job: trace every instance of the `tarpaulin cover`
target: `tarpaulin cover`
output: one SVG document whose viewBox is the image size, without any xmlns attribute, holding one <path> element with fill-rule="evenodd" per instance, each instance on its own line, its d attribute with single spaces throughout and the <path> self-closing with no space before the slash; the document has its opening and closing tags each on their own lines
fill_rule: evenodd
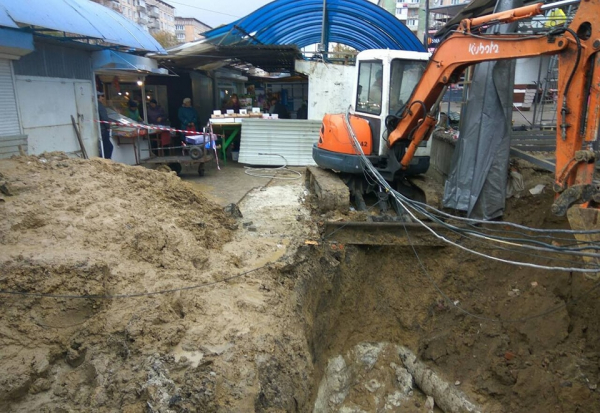
<svg viewBox="0 0 600 413">
<path fill-rule="evenodd" d="M 444 207 L 465 211 L 469 217 L 480 219 L 494 219 L 503 215 L 505 203 L 508 164 L 509 159 L 514 79 L 514 61 L 485 62 L 475 67 L 466 108 L 461 119 L 459 139 L 453 156 L 451 168 L 445 187 L 443 202 Z M 521 6 L 523 0 L 499 0 L 496 10 L 501 11 Z M 494 33 L 506 33 L 513 30 L 514 25 L 501 25 Z"/>
</svg>

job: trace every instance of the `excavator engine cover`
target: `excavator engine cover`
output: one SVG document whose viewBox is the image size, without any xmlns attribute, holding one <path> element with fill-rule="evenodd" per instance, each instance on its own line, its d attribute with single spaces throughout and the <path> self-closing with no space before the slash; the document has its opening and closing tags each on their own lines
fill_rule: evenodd
<svg viewBox="0 0 600 413">
<path fill-rule="evenodd" d="M 323 119 L 319 140 L 317 148 L 340 154 L 358 155 L 352 141 L 350 134 L 347 129 L 344 118 L 346 114 L 326 114 Z M 350 123 L 365 155 L 371 155 L 372 149 L 372 136 L 370 126 L 367 120 L 361 118 L 351 114 L 350 119 Z"/>
</svg>

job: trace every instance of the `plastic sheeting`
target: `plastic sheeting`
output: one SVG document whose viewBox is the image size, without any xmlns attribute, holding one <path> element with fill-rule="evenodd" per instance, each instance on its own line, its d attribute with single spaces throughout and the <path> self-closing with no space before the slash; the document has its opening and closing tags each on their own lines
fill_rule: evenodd
<svg viewBox="0 0 600 413">
<path fill-rule="evenodd" d="M 505 203 L 508 162 L 509 164 L 514 74 L 514 61 L 499 61 L 479 64 L 475 68 L 465 112 L 462 117 L 460 136 L 453 157 L 451 170 L 445 185 L 443 205 L 448 208 L 465 211 L 469 217 L 491 220 L 503 215 Z M 521 0 L 499 0 L 496 10 L 500 11 L 518 7 L 523 4 Z M 514 25 L 502 25 L 496 33 L 506 33 L 513 30 Z"/>
<path fill-rule="evenodd" d="M 128 20 L 122 15 L 99 4 L 86 0 L 30 0 L 24 1 L 0 0 L 0 25 L 10 27 L 16 27 L 16 24 L 56 30 L 102 40 L 109 43 L 141 50 L 162 53 L 166 53 L 160 44 L 147 32 L 143 28 Z M 6 21 L 6 15 L 11 19 L 12 23 Z"/>
</svg>

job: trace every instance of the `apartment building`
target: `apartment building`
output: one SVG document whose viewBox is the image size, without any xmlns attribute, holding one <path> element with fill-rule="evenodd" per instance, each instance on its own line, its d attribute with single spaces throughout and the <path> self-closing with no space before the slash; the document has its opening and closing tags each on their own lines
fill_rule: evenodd
<svg viewBox="0 0 600 413">
<path fill-rule="evenodd" d="M 429 1 L 429 6 L 431 7 L 451 5 L 466 4 L 470 2 L 470 0 L 379 0 L 377 4 L 395 16 L 404 23 L 410 30 L 421 38 L 423 30 L 425 30 L 425 23 L 421 20 L 425 19 L 425 2 Z M 434 22 L 436 21 L 433 14 L 430 17 L 430 25 L 429 29 L 436 29 Z"/>
<path fill-rule="evenodd" d="M 175 7 L 162 0 L 90 0 L 112 9 L 120 13 L 128 19 L 133 21 L 152 33 L 163 31 L 175 35 Z"/>
<path fill-rule="evenodd" d="M 188 17 L 183 17 L 175 16 L 175 32 L 178 43 L 185 43 L 201 39 L 204 32 L 211 29 L 211 27 L 200 21 L 194 18 Z"/>
</svg>

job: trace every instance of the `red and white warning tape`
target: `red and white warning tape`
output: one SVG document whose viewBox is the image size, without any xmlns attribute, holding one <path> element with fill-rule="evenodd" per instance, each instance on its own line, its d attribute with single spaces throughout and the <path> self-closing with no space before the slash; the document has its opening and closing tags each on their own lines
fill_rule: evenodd
<svg viewBox="0 0 600 413">
<path fill-rule="evenodd" d="M 210 133 L 200 131 L 190 130 L 184 130 L 172 128 L 160 125 L 150 125 L 135 123 L 129 123 L 109 121 L 103 121 L 96 119 L 94 119 L 95 122 L 113 125 L 123 126 L 138 129 L 159 130 L 163 131 L 178 132 L 182 132 L 186 134 L 193 135 L 208 135 L 213 139 L 209 139 L 206 143 L 211 142 L 211 148 L 214 152 L 218 171 L 220 171 L 219 159 L 217 149 L 214 140 L 217 135 L 213 133 L 212 126 L 210 124 Z M 183 147 L 188 145 L 184 142 L 182 142 Z"/>
<path fill-rule="evenodd" d="M 109 121 L 103 121 L 95 119 L 96 122 L 101 123 L 129 127 L 139 129 L 157 130 L 166 131 L 181 132 L 192 135 L 195 134 L 199 135 L 205 133 L 201 131 L 189 130 L 185 130 L 177 129 L 160 125 L 150 125 L 135 123 L 129 123 Z"/>
</svg>

